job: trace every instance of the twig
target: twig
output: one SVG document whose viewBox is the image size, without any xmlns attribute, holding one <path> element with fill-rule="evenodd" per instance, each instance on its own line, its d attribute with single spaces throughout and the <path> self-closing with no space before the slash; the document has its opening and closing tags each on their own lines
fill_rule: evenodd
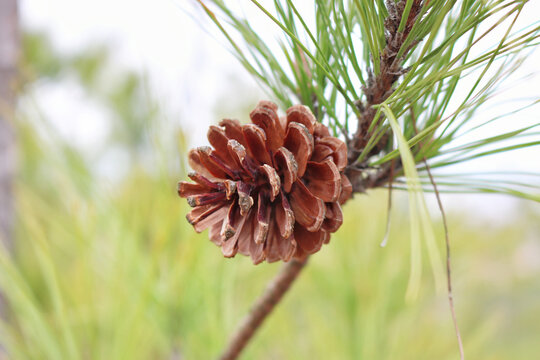
<svg viewBox="0 0 540 360">
<path fill-rule="evenodd" d="M 447 291 L 450 309 L 458 344 L 461 360 L 465 359 L 464 349 L 455 311 L 453 299 L 451 267 L 451 258 L 449 234 L 447 220 L 443 205 L 440 196 L 437 185 L 432 174 L 426 158 L 424 155 L 423 160 L 424 164 L 431 183 L 433 187 L 434 191 L 441 214 L 445 235 L 446 256 L 447 284 Z M 412 124 L 416 133 L 419 133 L 416 124 L 416 119 L 412 105 L 410 109 Z M 419 147 L 421 148 L 422 144 L 418 143 Z"/>
<path fill-rule="evenodd" d="M 423 161 L 426 167 L 426 170 L 430 179 L 430 181 L 433 186 L 437 201 L 442 217 L 445 235 L 446 253 L 447 285 L 448 298 L 453 322 L 458 343 L 460 354 L 460 359 L 463 360 L 465 359 L 464 349 L 455 311 L 453 299 L 452 285 L 451 276 L 451 264 L 450 247 L 449 234 L 446 216 L 445 213 L 437 186 L 431 173 L 431 171 L 426 158 L 424 157 Z"/>
<path fill-rule="evenodd" d="M 241 324 L 229 342 L 225 350 L 219 358 L 221 360 L 233 360 L 237 358 L 266 318 L 272 311 L 287 291 L 307 262 L 307 257 L 302 260 L 292 260 L 284 265 L 279 273 L 269 285 L 264 293 L 254 305 L 250 312 Z"/>
</svg>

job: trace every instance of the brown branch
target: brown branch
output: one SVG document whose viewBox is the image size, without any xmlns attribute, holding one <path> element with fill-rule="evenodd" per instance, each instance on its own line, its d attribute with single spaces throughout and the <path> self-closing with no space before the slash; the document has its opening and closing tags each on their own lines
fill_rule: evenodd
<svg viewBox="0 0 540 360">
<path fill-rule="evenodd" d="M 368 83 L 363 89 L 366 99 L 365 104 L 359 101 L 358 103 L 361 114 L 358 120 L 358 128 L 352 141 L 349 147 L 353 150 L 351 153 L 350 162 L 354 161 L 360 152 L 365 146 L 371 134 L 368 129 L 372 122 L 376 113 L 372 105 L 377 105 L 383 102 L 390 96 L 393 91 L 392 87 L 399 77 L 407 71 L 402 66 L 403 59 L 407 54 L 407 50 L 399 59 L 397 56 L 401 48 L 407 39 L 418 16 L 422 7 L 423 0 L 415 0 L 411 9 L 403 32 L 399 32 L 398 28 L 405 8 L 406 0 L 402 0 L 396 3 L 387 0 L 387 8 L 389 15 L 385 21 L 386 39 L 386 45 L 380 56 L 380 72 L 375 76 L 371 73 L 369 74 Z"/>
<path fill-rule="evenodd" d="M 280 272 L 269 285 L 263 294 L 254 305 L 250 312 L 241 324 L 229 342 L 225 350 L 222 354 L 219 359 L 224 360 L 233 360 L 237 358 L 266 318 L 272 311 L 287 291 L 307 262 L 307 257 L 302 260 L 292 260 L 284 265 Z"/>
<path fill-rule="evenodd" d="M 423 0 L 414 0 L 402 33 L 398 31 L 399 25 L 405 8 L 406 0 L 401 0 L 396 3 L 392 0 L 387 0 L 386 4 L 389 15 L 384 23 L 386 34 L 386 45 L 380 56 L 380 73 L 375 75 L 369 71 L 367 84 L 362 89 L 365 96 L 365 102 L 357 99 L 356 103 L 360 112 L 357 130 L 353 137 L 348 143 L 349 152 L 348 157 L 349 167 L 346 174 L 352 182 L 354 192 L 362 192 L 375 183 L 370 179 L 370 184 L 366 183 L 366 179 L 362 177 L 362 171 L 357 171 L 367 164 L 355 164 L 358 157 L 374 133 L 368 130 L 374 119 L 376 112 L 373 106 L 383 103 L 393 92 L 393 86 L 402 74 L 408 71 L 401 66 L 405 57 L 418 41 L 413 41 L 398 59 L 397 55 L 407 39 L 419 15 L 423 5 Z M 381 152 L 387 144 L 390 134 L 386 133 L 368 155 L 368 158 Z M 386 163 L 380 171 L 384 172 L 389 170 Z"/>
</svg>

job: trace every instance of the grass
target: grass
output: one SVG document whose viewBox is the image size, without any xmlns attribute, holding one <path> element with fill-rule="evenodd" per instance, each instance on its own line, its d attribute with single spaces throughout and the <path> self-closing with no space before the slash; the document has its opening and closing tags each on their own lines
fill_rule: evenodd
<svg viewBox="0 0 540 360">
<path fill-rule="evenodd" d="M 279 264 L 252 265 L 247 258 L 225 259 L 204 234 L 195 234 L 184 218 L 188 206 L 175 195 L 175 182 L 185 176 L 179 172 L 148 172 L 135 164 L 125 179 L 110 185 L 92 175 L 83 156 L 61 141 L 47 142 L 28 125 L 20 123 L 21 169 L 17 182 L 18 216 L 16 252 L 10 257 L 3 251 L 0 257 L 0 283 L 12 313 L 0 328 L 0 336 L 12 359 L 174 359 L 175 354 L 186 359 L 215 358 L 241 318 L 279 268 Z M 404 301 L 410 268 L 409 219 L 404 209 L 405 199 L 399 197 L 393 211 L 390 237 L 387 248 L 379 248 L 386 222 L 385 192 L 379 191 L 356 197 L 345 206 L 345 224 L 319 254 L 314 256 L 294 287 L 245 352 L 246 359 L 456 359 L 458 350 L 445 294 L 437 295 L 429 274 L 422 277 L 419 297 L 413 302 Z M 538 346 L 540 307 L 540 283 L 538 214 L 525 212 L 518 223 L 492 230 L 477 221 L 450 215 L 456 306 L 467 356 L 473 359 L 526 359 Z M 442 224 L 434 223 L 438 248 L 443 251 Z M 429 266 L 429 257 L 423 256 L 423 266 Z"/>
</svg>

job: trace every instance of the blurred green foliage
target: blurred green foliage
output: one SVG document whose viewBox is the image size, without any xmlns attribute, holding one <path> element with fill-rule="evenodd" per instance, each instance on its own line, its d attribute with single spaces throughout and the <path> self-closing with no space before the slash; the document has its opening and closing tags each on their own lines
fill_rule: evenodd
<svg viewBox="0 0 540 360">
<path fill-rule="evenodd" d="M 79 83 L 87 95 L 105 108 L 111 116 L 111 130 L 109 136 L 110 145 L 119 146 L 128 152 L 132 164 L 142 161 L 152 140 L 148 125 L 159 121 L 159 117 L 164 115 L 159 113 L 157 100 L 150 96 L 146 77 L 135 71 L 117 64 L 112 57 L 111 49 L 103 45 L 97 45 L 75 54 L 60 54 L 56 52 L 47 37 L 40 33 L 25 33 L 23 37 L 23 59 L 21 68 L 26 87 L 30 87 L 34 84 L 43 82 L 58 83 L 64 80 L 73 80 Z"/>
<path fill-rule="evenodd" d="M 254 267 L 247 258 L 224 259 L 205 233 L 196 235 L 184 218 L 188 208 L 175 194 L 176 182 L 184 177 L 182 165 L 168 166 L 184 156 L 182 136 L 175 132 L 163 134 L 176 146 L 166 150 L 157 142 L 145 143 L 144 152 L 163 168 L 149 169 L 134 159 L 126 176 L 113 184 L 96 176 L 86 155 L 51 130 L 45 134 L 35 129 L 45 120 L 22 115 L 18 122 L 20 166 L 17 182 L 18 223 L 15 254 L 0 253 L 0 285 L 10 309 L 9 317 L 0 324 L 0 339 L 11 359 L 206 359 L 216 357 L 236 325 L 279 268 L 279 264 L 264 264 Z M 409 269 L 408 219 L 399 197 L 392 216 L 393 220 L 388 247 L 379 248 L 386 222 L 385 192 L 375 192 L 357 196 L 345 206 L 345 224 L 322 251 L 313 257 L 300 279 L 246 351 L 244 359 L 455 359 L 459 354 L 445 294 L 435 295 L 431 279 L 425 278 L 419 298 L 413 303 L 404 302 Z M 529 359 L 539 350 L 540 316 L 540 261 L 538 216 L 524 211 L 519 223 L 493 230 L 478 221 L 452 216 L 450 225 L 453 251 L 455 299 L 466 352 L 469 359 Z M 114 125 L 137 132 L 129 141 L 114 135 L 106 146 L 140 147 L 144 137 L 153 133 L 150 112 L 143 112 L 140 119 L 130 119 L 134 96 L 141 90 L 140 79 L 129 74 L 101 100 L 106 103 L 112 93 L 123 99 L 114 110 L 122 124 Z M 67 67 L 66 63 L 57 62 L 40 40 L 26 38 L 26 54 L 36 72 L 33 82 Z M 105 61 L 81 54 L 76 62 L 84 70 L 81 82 L 88 88 L 100 75 Z M 440 249 L 443 241 L 441 224 L 435 224 Z"/>
</svg>

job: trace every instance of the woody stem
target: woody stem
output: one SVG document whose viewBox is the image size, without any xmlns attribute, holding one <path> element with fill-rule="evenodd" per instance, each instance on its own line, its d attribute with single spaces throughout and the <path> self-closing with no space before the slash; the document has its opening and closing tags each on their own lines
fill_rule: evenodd
<svg viewBox="0 0 540 360">
<path fill-rule="evenodd" d="M 270 283 L 263 294 L 253 306 L 250 312 L 244 319 L 237 330 L 231 338 L 219 359 L 222 360 L 232 360 L 237 359 L 240 354 L 267 317 L 272 311 L 286 293 L 305 265 L 307 261 L 307 257 L 301 260 L 294 259 L 284 265 L 279 273 Z"/>
<path fill-rule="evenodd" d="M 386 44 L 379 57 L 380 70 L 378 74 L 368 71 L 368 81 L 362 89 L 365 96 L 364 100 L 358 99 L 356 103 L 358 107 L 359 113 L 357 130 L 348 143 L 348 159 L 349 164 L 346 173 L 352 184 L 354 192 L 364 192 L 367 188 L 379 186 L 387 181 L 390 163 L 385 164 L 374 178 L 365 179 L 362 165 L 366 166 L 369 161 L 364 160 L 365 164 L 357 164 L 357 159 L 367 145 L 374 132 L 369 130 L 377 112 L 374 106 L 382 103 L 392 94 L 394 85 L 397 81 L 407 70 L 402 66 L 407 54 L 411 51 L 419 40 L 414 41 L 403 50 L 403 54 L 398 58 L 397 56 L 404 45 L 417 19 L 420 15 L 424 2 L 423 0 L 413 0 L 404 29 L 400 32 L 399 27 L 406 5 L 409 1 L 403 0 L 398 1 L 388 0 L 386 4 L 389 15 L 385 21 Z M 386 133 L 367 155 L 367 160 L 370 156 L 379 154 L 386 146 L 391 133 Z M 395 164 L 397 168 L 400 164 Z"/>
</svg>

